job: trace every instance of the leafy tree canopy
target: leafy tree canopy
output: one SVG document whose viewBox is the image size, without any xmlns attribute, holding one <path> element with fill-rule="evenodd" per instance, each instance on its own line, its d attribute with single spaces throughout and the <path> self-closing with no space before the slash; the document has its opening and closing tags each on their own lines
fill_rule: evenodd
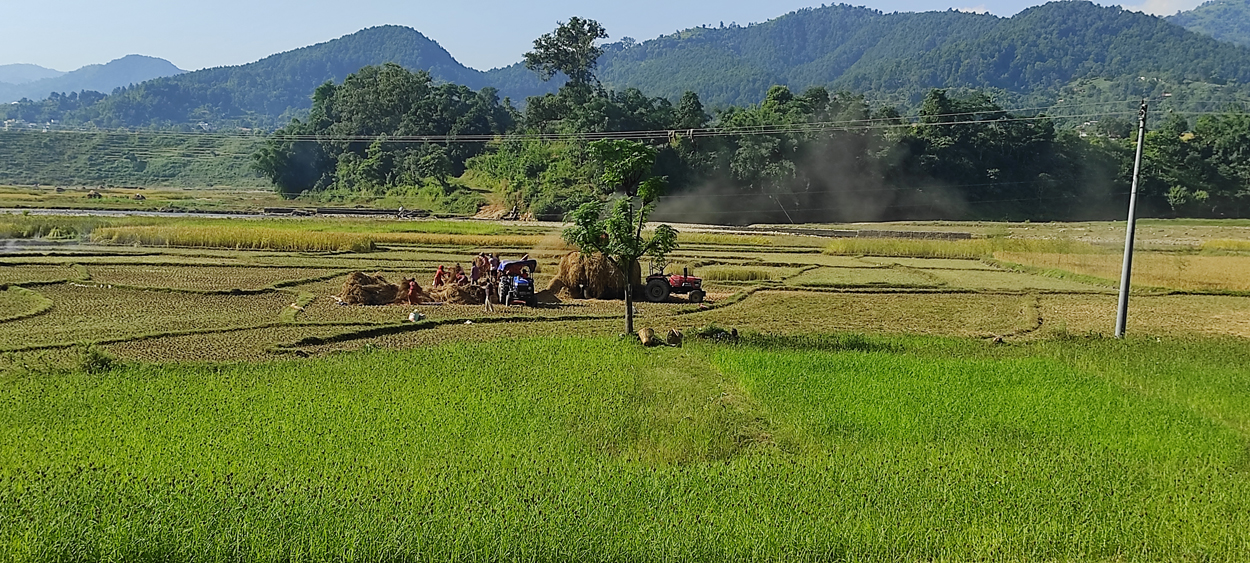
<svg viewBox="0 0 1250 563">
<path fill-rule="evenodd" d="M 589 86 L 595 79 L 594 70 L 599 58 L 603 53 L 603 49 L 595 45 L 595 41 L 609 37 L 603 26 L 594 20 L 571 17 L 568 22 L 560 23 L 554 32 L 545 34 L 534 41 L 534 50 L 524 54 L 524 63 L 527 68 L 538 73 L 542 80 L 549 80 L 558 73 L 562 73 L 575 83 Z"/>
</svg>

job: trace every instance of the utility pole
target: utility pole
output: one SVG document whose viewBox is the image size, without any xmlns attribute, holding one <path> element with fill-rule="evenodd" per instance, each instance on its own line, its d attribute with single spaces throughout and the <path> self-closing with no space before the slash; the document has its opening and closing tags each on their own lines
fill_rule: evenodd
<svg viewBox="0 0 1250 563">
<path fill-rule="evenodd" d="M 1115 331 L 1115 338 L 1123 338 L 1125 333 L 1130 286 L 1133 251 L 1135 233 L 1136 207 L 1143 151 L 1148 108 L 1147 101 L 1143 98 L 1139 112 L 1139 127 L 1135 161 L 1129 205 L 1126 237 L 1119 294 L 1118 309 Z"/>
</svg>

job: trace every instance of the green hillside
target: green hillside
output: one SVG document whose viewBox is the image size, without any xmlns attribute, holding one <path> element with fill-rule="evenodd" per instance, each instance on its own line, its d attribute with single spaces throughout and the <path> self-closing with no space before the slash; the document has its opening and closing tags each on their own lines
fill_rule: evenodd
<svg viewBox="0 0 1250 563">
<path fill-rule="evenodd" d="M 1211 0 L 1190 11 L 1178 13 L 1168 18 L 1170 22 L 1183 27 L 1191 31 L 1211 36 L 1216 39 L 1250 47 L 1250 0 Z"/>
<path fill-rule="evenodd" d="M 257 187 L 268 185 L 266 181 L 250 168 L 251 154 L 261 147 L 263 139 L 259 137 L 195 135 L 137 134 L 110 132 L 78 133 L 42 133 L 38 131 L 0 131 L 0 184 L 95 185 L 113 184 L 118 185 L 201 187 L 212 186 Z"/>
<path fill-rule="evenodd" d="M 673 98 L 692 88 L 710 105 L 740 105 L 760 99 L 772 84 L 785 84 L 795 89 L 821 84 L 868 94 L 872 98 L 912 106 L 932 87 L 1000 90 L 1009 98 L 1056 101 L 1062 89 L 1089 78 L 1129 78 L 1114 94 L 1118 100 L 1151 94 L 1160 80 L 1171 94 L 1209 83 L 1233 86 L 1220 94 L 1222 100 L 1233 101 L 1247 92 L 1242 86 L 1250 81 L 1250 50 L 1219 42 L 1148 15 L 1081 2 L 1052 2 L 1007 18 L 951 11 L 886 14 L 870 9 L 842 5 L 798 11 L 759 25 L 742 28 L 698 28 L 631 46 L 613 44 L 602 62 L 601 78 L 612 87 L 637 87 L 651 94 Z"/>
<path fill-rule="evenodd" d="M 286 123 L 290 116 L 310 107 L 313 89 L 328 81 L 338 82 L 365 66 L 393 62 L 414 70 L 426 70 L 439 80 L 481 87 L 480 73 L 461 65 L 436 43 L 412 29 L 396 26 L 383 26 L 368 29 L 331 41 L 271 56 L 247 65 L 213 68 L 149 81 L 127 88 L 96 103 L 61 114 L 67 121 L 92 124 L 108 128 L 122 126 L 139 127 L 207 123 L 217 126 L 270 126 Z M 12 119 L 18 111 L 30 111 L 20 104 L 8 110 Z M 56 118 L 56 111 L 44 116 Z"/>
<path fill-rule="evenodd" d="M 648 95 L 677 100 L 686 90 L 694 90 L 710 108 L 756 103 L 774 85 L 786 85 L 796 92 L 817 85 L 863 93 L 872 101 L 914 109 L 931 87 L 987 91 L 1008 105 L 1048 106 L 1062 99 L 1078 105 L 1170 94 L 1176 110 L 1208 109 L 1250 99 L 1250 50 L 1189 31 L 1160 18 L 1082 1 L 1065 1 L 1036 6 L 1009 18 L 953 11 L 887 14 L 867 8 L 842 5 L 800 10 L 757 25 L 695 28 L 640 43 L 622 41 L 606 45 L 596 74 L 607 89 L 637 88 Z M 144 82 L 98 101 L 49 100 L 0 108 L 0 117 L 36 122 L 52 119 L 104 127 L 233 126 L 275 127 L 309 110 L 313 88 L 328 81 L 338 82 L 364 66 L 393 62 L 410 69 L 427 71 L 438 82 L 451 82 L 478 89 L 489 85 L 516 101 L 554 91 L 562 81 L 542 82 L 521 64 L 482 72 L 463 66 L 436 43 L 410 28 L 387 26 L 367 29 L 332 41 L 276 55 L 248 65 L 215 68 Z"/>
</svg>

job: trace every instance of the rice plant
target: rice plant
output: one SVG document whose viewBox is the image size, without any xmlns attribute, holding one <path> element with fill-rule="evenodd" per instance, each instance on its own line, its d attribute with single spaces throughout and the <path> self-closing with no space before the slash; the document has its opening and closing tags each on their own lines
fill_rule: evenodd
<svg viewBox="0 0 1250 563">
<path fill-rule="evenodd" d="M 1087 243 L 1066 239 L 1034 239 L 992 238 L 957 240 L 914 239 L 900 238 L 839 238 L 829 243 L 824 250 L 826 254 L 902 257 L 972 259 L 992 257 L 995 252 L 1007 251 L 1018 252 L 1045 252 L 1069 254 L 1090 254 L 1102 252 L 1099 248 Z"/>
<path fill-rule="evenodd" d="M 347 251 L 354 252 L 368 252 L 374 250 L 375 246 L 371 235 L 359 233 L 311 232 L 262 227 L 225 225 L 220 227 L 162 225 L 158 226 L 130 226 L 97 228 L 91 235 L 91 240 L 97 243 L 129 245 L 219 248 L 243 250 L 272 250 L 306 252 Z"/>
</svg>

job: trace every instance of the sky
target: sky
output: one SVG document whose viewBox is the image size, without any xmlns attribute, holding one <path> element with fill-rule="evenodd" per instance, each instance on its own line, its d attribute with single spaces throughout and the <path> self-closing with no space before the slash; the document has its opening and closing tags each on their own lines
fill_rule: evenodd
<svg viewBox="0 0 1250 563">
<path fill-rule="evenodd" d="M 636 0 L 611 2 L 595 0 L 546 0 L 539 2 L 496 0 L 351 0 L 69 0 L 0 0 L 0 17 L 5 25 L 0 37 L 0 64 L 29 63 L 64 71 L 136 54 L 165 58 L 184 70 L 249 63 L 269 55 L 327 41 L 372 26 L 391 24 L 411 26 L 442 45 L 462 64 L 482 70 L 513 64 L 532 46 L 532 41 L 572 15 L 601 21 L 614 41 L 627 36 L 640 41 L 694 26 L 761 22 L 803 7 L 818 7 L 822 4 L 808 0 Z M 1010 16 L 1040 1 L 1036 0 L 842 0 L 888 12 L 958 9 Z M 1141 4 L 1125 7 L 1165 16 L 1197 6 L 1202 0 L 1140 0 Z"/>
</svg>

